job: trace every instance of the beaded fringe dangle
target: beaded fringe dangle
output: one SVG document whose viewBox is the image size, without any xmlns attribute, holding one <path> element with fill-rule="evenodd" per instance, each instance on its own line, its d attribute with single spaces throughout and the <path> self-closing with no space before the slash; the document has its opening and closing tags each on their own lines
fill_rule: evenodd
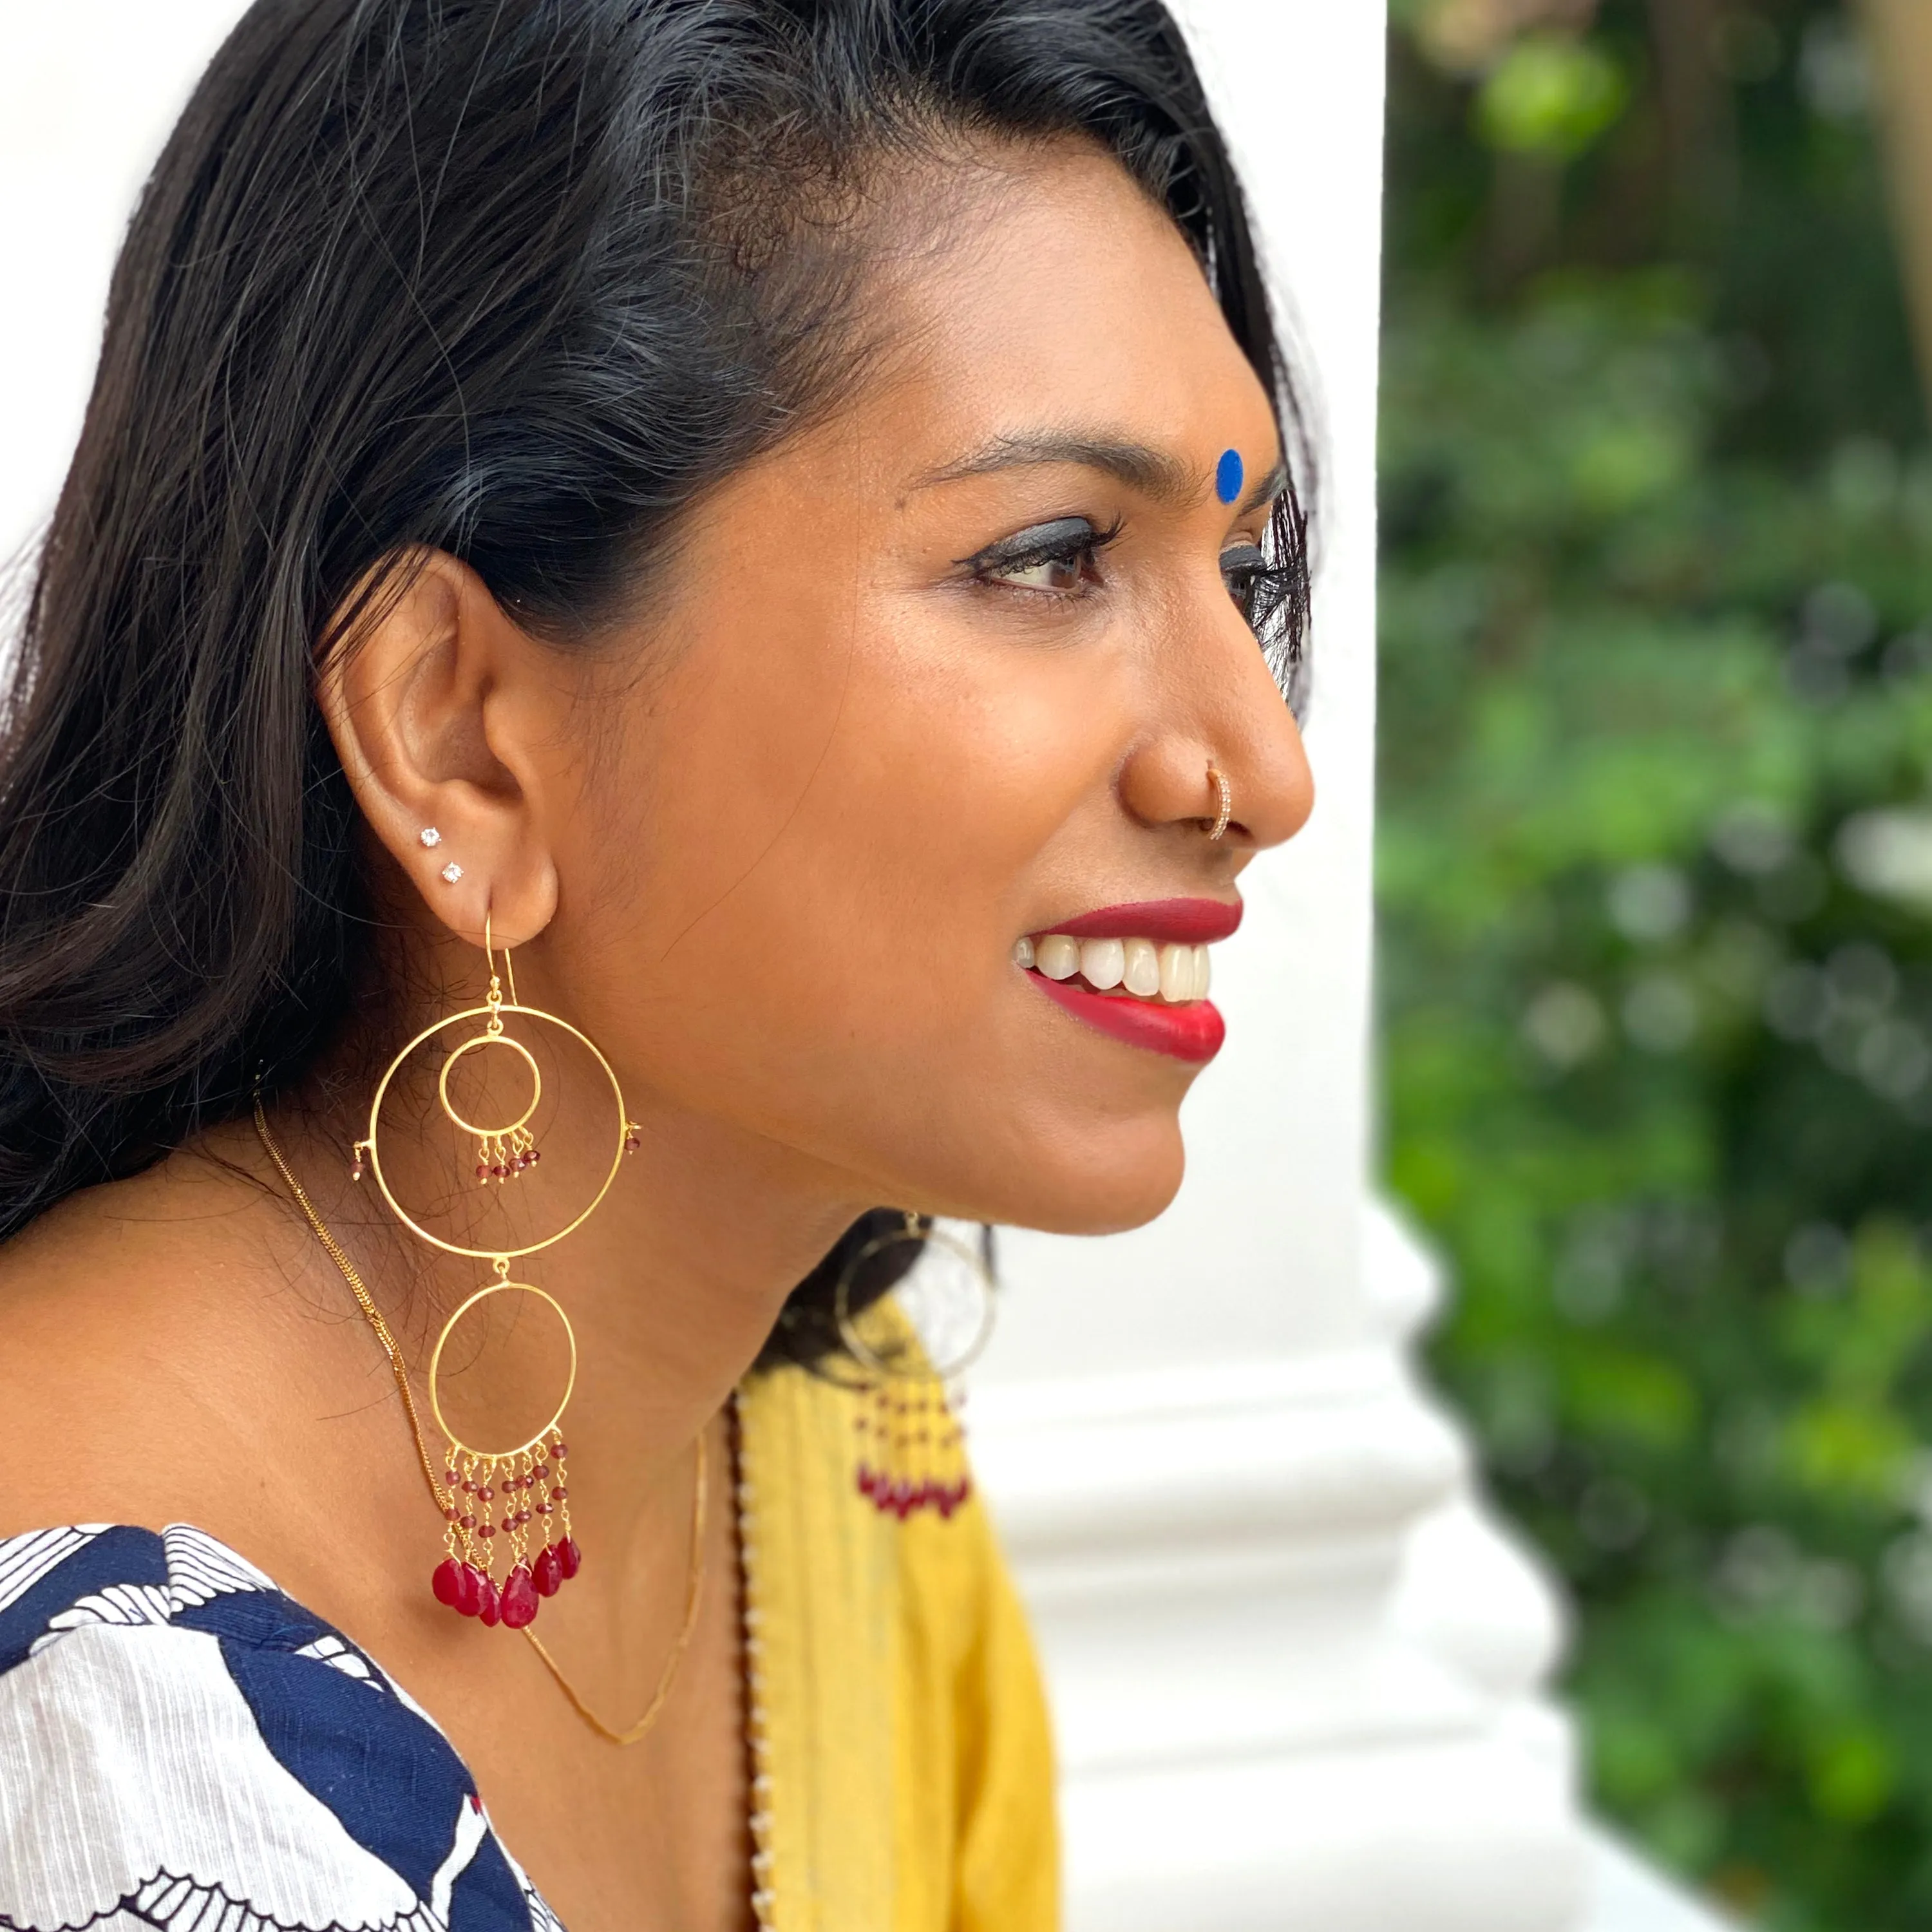
<svg viewBox="0 0 1932 1932">
<path fill-rule="evenodd" d="M 478 1138 L 475 1174 L 479 1183 L 500 1182 L 516 1178 L 539 1162 L 542 1156 L 528 1129 L 520 1125 L 506 1135 Z"/>
<path fill-rule="evenodd" d="M 535 1620 L 542 1598 L 554 1596 L 581 1568 L 581 1553 L 570 1528 L 565 1442 L 554 1428 L 546 1439 L 513 1457 L 500 1458 L 453 1450 L 442 1472 L 448 1497 L 444 1506 L 446 1558 L 432 1574 L 432 1591 L 439 1601 L 489 1626 L 524 1628 Z M 501 1586 L 494 1576 L 500 1539 L 508 1564 Z M 530 1547 L 539 1535 L 544 1540 L 532 1557 Z"/>
<path fill-rule="evenodd" d="M 964 1429 L 956 1408 L 964 1394 L 951 1397 L 936 1376 L 901 1382 L 876 1384 L 854 1420 L 856 1444 L 856 1487 L 881 1513 L 895 1514 L 902 1522 L 917 1510 L 931 1508 L 947 1520 L 971 1493 L 971 1482 L 964 1449 Z"/>
<path fill-rule="evenodd" d="M 963 1387 L 957 1380 L 990 1340 L 994 1314 L 992 1278 L 984 1259 L 956 1238 L 922 1226 L 917 1214 L 908 1211 L 903 1227 L 867 1243 L 848 1262 L 835 1292 L 835 1319 L 845 1348 L 868 1376 L 855 1418 L 856 1490 L 881 1512 L 904 1520 L 928 1508 L 947 1520 L 970 1497 L 972 1485 L 964 1446 Z M 934 1250 L 964 1266 L 982 1296 L 980 1308 L 964 1347 L 944 1366 L 930 1362 L 922 1347 L 890 1345 L 883 1354 L 863 1335 L 850 1309 L 850 1288 L 865 1264 L 886 1250 L 904 1243 L 916 1244 L 921 1258 Z"/>
</svg>

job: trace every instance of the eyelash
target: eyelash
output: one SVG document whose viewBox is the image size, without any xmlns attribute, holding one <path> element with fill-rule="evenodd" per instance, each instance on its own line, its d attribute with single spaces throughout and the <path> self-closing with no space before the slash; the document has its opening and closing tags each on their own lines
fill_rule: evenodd
<svg viewBox="0 0 1932 1932">
<path fill-rule="evenodd" d="M 1036 596 L 1063 597 L 1083 594 L 1084 586 L 1097 581 L 1097 560 L 1121 533 L 1120 520 L 1102 530 L 1082 518 L 1060 519 L 1004 540 L 964 561 L 975 580 Z M 1275 616 L 1293 591 L 1295 579 L 1292 568 L 1270 562 L 1260 545 L 1234 545 L 1222 554 L 1222 574 L 1232 598 L 1258 636 L 1264 637 Z M 1012 580 L 1019 574 L 1054 564 L 1080 566 L 1077 585 L 1019 585 Z"/>
</svg>

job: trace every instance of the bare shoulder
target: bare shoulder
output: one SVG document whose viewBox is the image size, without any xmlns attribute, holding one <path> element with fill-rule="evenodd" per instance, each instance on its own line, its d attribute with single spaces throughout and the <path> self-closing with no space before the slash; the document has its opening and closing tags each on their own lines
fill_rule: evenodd
<svg viewBox="0 0 1932 1932">
<path fill-rule="evenodd" d="M 16 1459 L 0 1498 L 0 1537 L 56 1522 L 110 1520 L 146 1524 L 194 1519 L 197 1498 L 218 1499 L 236 1468 L 259 1467 L 272 1390 L 286 1402 L 300 1366 L 302 1323 L 292 1310 L 289 1247 L 250 1180 L 204 1158 L 177 1154 L 142 1176 L 86 1190 L 62 1202 L 0 1246 L 0 1408 L 15 1441 L 34 1442 L 40 1453 Z"/>
</svg>

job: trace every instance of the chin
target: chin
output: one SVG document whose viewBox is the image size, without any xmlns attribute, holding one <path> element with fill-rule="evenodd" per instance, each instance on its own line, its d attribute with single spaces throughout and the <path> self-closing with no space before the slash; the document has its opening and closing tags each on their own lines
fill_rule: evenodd
<svg viewBox="0 0 1932 1932">
<path fill-rule="evenodd" d="M 1162 1213 L 1174 1200 L 1184 1174 L 1186 1159 L 1178 1124 L 1170 1117 L 1160 1131 L 1147 1133 L 1124 1148 L 1117 1139 L 1103 1140 L 1089 1159 L 1072 1160 L 1065 1142 L 1039 1149 L 1034 1159 L 1018 1168 L 1027 1176 L 1024 1187 L 1002 1186 L 1000 1204 L 972 1217 L 1061 1234 L 1096 1235 L 1120 1232 L 1144 1225 Z"/>
</svg>

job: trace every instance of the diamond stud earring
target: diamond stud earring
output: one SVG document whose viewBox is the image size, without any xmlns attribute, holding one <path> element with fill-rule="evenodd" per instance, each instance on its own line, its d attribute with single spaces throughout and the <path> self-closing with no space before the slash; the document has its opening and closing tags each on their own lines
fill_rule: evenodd
<svg viewBox="0 0 1932 1932">
<path fill-rule="evenodd" d="M 418 835 L 420 842 L 425 848 L 433 848 L 441 843 L 442 836 L 438 828 L 434 826 L 422 828 Z"/>
<path fill-rule="evenodd" d="M 464 875 L 463 868 L 452 860 L 442 868 L 440 876 L 448 883 L 454 886 Z"/>
</svg>

